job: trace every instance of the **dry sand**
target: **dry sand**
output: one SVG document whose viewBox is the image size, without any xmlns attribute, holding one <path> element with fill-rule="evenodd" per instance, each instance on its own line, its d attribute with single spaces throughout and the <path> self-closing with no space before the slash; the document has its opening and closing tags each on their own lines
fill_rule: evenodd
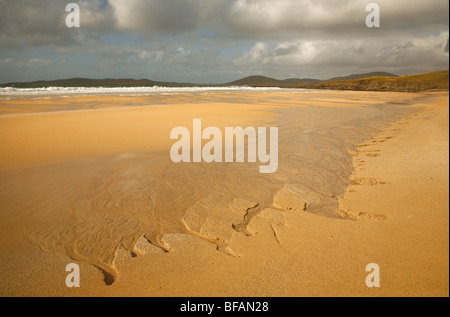
<svg viewBox="0 0 450 317">
<path fill-rule="evenodd" d="M 278 92 L 225 92 L 138 96 L 88 96 L 40 99 L 22 98 L 0 101 L 0 296 L 448 296 L 449 283 L 448 128 L 448 93 L 425 93 L 421 94 L 319 91 L 282 91 Z M 174 164 L 169 160 L 170 130 L 178 125 L 191 128 L 193 118 L 201 118 L 203 127 L 279 126 L 279 168 L 276 174 L 258 174 L 259 163 Z M 81 271 L 81 288 L 65 287 L 66 264 L 79 263 Z M 368 288 L 365 283 L 368 263 L 378 263 L 381 271 L 381 288 Z"/>
</svg>

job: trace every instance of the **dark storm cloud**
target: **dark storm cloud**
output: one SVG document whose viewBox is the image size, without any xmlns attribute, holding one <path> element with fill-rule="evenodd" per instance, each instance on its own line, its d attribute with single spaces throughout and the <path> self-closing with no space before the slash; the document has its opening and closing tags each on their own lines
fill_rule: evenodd
<svg viewBox="0 0 450 317">
<path fill-rule="evenodd" d="M 64 46 L 73 43 L 80 43 L 95 39 L 112 29 L 115 23 L 114 19 L 111 19 L 112 15 L 112 9 L 100 9 L 100 0 L 86 0 L 77 2 L 82 12 L 81 21 L 83 28 L 77 29 L 75 32 L 65 26 L 66 11 L 65 10 L 66 6 L 69 2 L 64 1 L 44 0 L 35 1 L 25 0 L 16 0 L 12 1 L 4 0 L 0 0 L 0 47 L 17 47 L 49 45 Z"/>
<path fill-rule="evenodd" d="M 364 37 L 368 35 L 364 23 L 367 13 L 365 9 L 366 4 L 372 2 L 367 0 L 309 0 L 305 1 L 291 0 L 207 0 L 109 0 L 106 6 L 99 0 L 78 1 L 82 11 L 82 28 L 79 33 L 90 34 L 92 38 L 100 34 L 117 31 L 127 31 L 138 32 L 151 36 L 167 33 L 177 35 L 191 32 L 204 28 L 216 28 L 217 34 L 232 38 L 284 39 L 297 35 L 304 38 L 319 37 Z M 0 0 L 0 26 L 2 43 L 20 41 L 30 45 L 63 44 L 74 40 L 74 32 L 68 32 L 64 25 L 66 1 L 42 0 L 38 1 L 24 0 Z M 415 1 L 399 0 L 377 0 L 381 10 L 382 31 L 391 32 L 391 36 L 401 32 L 410 34 L 425 33 L 441 28 L 448 28 L 448 1 L 440 0 Z"/>
<path fill-rule="evenodd" d="M 110 0 L 109 2 L 113 10 L 117 24 L 117 28 L 122 30 L 142 32 L 148 35 L 154 35 L 160 32 L 164 33 L 175 34 L 183 33 L 195 30 L 197 26 L 202 25 L 202 11 L 205 5 L 209 1 L 185 0 L 171 0 L 167 1 L 153 0 L 142 1 L 136 0 L 125 1 L 121 0 Z"/>
</svg>

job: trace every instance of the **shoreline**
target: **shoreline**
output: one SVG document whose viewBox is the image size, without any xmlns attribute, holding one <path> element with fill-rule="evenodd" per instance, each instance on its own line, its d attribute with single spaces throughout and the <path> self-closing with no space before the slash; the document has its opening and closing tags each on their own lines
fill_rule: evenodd
<svg viewBox="0 0 450 317">
<path fill-rule="evenodd" d="M 403 294 L 387 291 L 385 296 L 439 296 L 448 297 L 449 292 L 448 273 L 449 263 L 448 259 L 449 249 L 448 237 L 449 233 L 448 176 L 449 167 L 448 148 L 448 94 L 444 93 L 433 96 L 439 103 L 422 103 L 420 111 L 412 114 L 392 124 L 392 126 L 375 134 L 373 138 L 359 145 L 357 152 L 353 154 L 354 171 L 349 179 L 353 182 L 348 187 L 344 197 L 340 198 L 340 212 L 344 217 L 354 221 L 372 221 L 385 222 L 386 229 L 382 235 L 376 236 L 371 231 L 367 238 L 374 241 L 372 245 L 373 249 L 383 249 L 382 243 L 389 244 L 396 257 L 391 259 L 379 252 L 379 261 L 384 262 L 385 272 L 384 285 L 392 286 L 397 285 L 403 289 Z M 416 281 L 407 284 L 406 278 Z"/>
</svg>

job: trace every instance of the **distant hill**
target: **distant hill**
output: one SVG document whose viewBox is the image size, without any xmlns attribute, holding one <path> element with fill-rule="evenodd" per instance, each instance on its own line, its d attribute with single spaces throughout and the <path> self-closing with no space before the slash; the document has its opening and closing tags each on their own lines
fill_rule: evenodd
<svg viewBox="0 0 450 317">
<path fill-rule="evenodd" d="M 188 83 L 164 82 L 159 82 L 146 79 L 142 79 L 138 80 L 134 79 L 97 79 L 75 78 L 47 81 L 21 82 L 11 83 L 0 85 L 2 87 L 31 88 L 60 87 L 148 87 L 159 86 L 170 87 L 199 86 L 194 84 Z"/>
<path fill-rule="evenodd" d="M 384 72 L 370 72 L 372 73 L 359 74 L 355 74 L 343 77 L 335 77 L 328 80 L 326 81 L 332 81 L 347 80 L 360 79 L 365 78 L 378 76 L 389 77 L 397 77 L 399 76 L 390 73 Z"/>
<path fill-rule="evenodd" d="M 382 76 L 397 77 L 397 75 L 392 74 L 384 72 L 371 72 L 373 73 L 359 74 L 355 74 L 344 77 L 337 77 L 326 80 L 322 80 L 307 78 L 300 79 L 298 78 L 292 78 L 284 80 L 278 80 L 273 78 L 262 76 L 251 76 L 235 81 L 225 84 L 227 86 L 239 86 L 262 87 L 270 87 L 293 88 L 301 88 L 307 85 L 316 84 L 323 82 L 327 82 L 331 81 L 357 79 L 370 77 L 377 76 Z"/>
<path fill-rule="evenodd" d="M 291 79 L 282 80 L 281 82 L 284 87 L 290 87 L 303 85 L 308 84 L 317 83 L 321 82 L 321 80 L 315 79 L 311 79 L 307 78 L 303 79 L 293 78 L 289 78 Z"/>
<path fill-rule="evenodd" d="M 312 84 L 320 82 L 320 80 L 312 79 L 302 79 L 294 78 L 283 80 L 278 80 L 273 78 L 262 76 L 251 76 L 238 80 L 225 84 L 225 86 L 239 86 L 262 87 L 292 87 L 298 85 Z"/>
<path fill-rule="evenodd" d="M 386 76 L 377 76 L 359 79 L 343 80 L 328 81 L 306 86 L 305 88 L 336 90 L 351 90 L 374 91 L 391 91 L 408 92 L 432 90 L 449 90 L 449 70 L 445 70 L 422 74 L 409 76 L 406 75 L 398 77 Z"/>
<path fill-rule="evenodd" d="M 76 78 L 48 81 L 44 81 L 9 83 L 0 85 L 0 87 L 33 88 L 58 87 L 151 87 L 155 86 L 166 87 L 197 87 L 214 86 L 218 87 L 231 86 L 268 87 L 293 88 L 320 89 L 343 90 L 394 91 L 413 91 L 436 90 L 449 90 L 449 70 L 435 72 L 410 76 L 398 76 L 393 74 L 382 72 L 375 72 L 363 74 L 355 74 L 343 77 L 337 77 L 326 80 L 322 80 L 306 78 L 292 78 L 283 80 L 262 76 L 250 76 L 231 82 L 223 84 L 201 84 L 153 81 L 148 79 L 96 79 Z"/>
</svg>

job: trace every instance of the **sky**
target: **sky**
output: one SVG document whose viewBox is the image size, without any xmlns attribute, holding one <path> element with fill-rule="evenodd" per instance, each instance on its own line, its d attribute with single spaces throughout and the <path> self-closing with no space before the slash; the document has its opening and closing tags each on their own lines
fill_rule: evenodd
<svg viewBox="0 0 450 317">
<path fill-rule="evenodd" d="M 262 75 L 279 79 L 296 78 L 312 78 L 321 79 L 375 71 L 387 71 L 401 76 L 449 69 L 449 0 L 443 0 L 79 0 L 0 0 L 0 83 L 71 78 L 127 78 L 214 84 L 225 83 L 252 75 Z M 66 5 L 72 2 L 80 6 L 80 28 L 67 28 L 65 21 L 67 16 Z M 366 27 L 366 6 L 370 3 L 377 3 L 380 9 L 380 28 Z"/>
</svg>

